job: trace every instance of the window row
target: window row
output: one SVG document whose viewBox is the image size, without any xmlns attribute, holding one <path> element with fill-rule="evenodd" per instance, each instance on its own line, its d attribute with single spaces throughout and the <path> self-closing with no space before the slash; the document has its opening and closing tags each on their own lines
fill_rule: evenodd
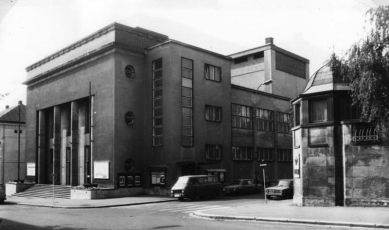
<svg viewBox="0 0 389 230">
<path fill-rule="evenodd" d="M 290 114 L 280 112 L 276 112 L 264 109 L 257 108 L 255 114 L 253 112 L 253 108 L 248 106 L 236 104 L 232 104 L 232 127 L 248 129 L 253 129 L 253 118 L 256 117 L 256 129 L 263 131 L 274 131 L 275 121 L 277 124 L 277 132 L 284 133 L 290 133 L 290 126 L 289 124 Z"/>
</svg>

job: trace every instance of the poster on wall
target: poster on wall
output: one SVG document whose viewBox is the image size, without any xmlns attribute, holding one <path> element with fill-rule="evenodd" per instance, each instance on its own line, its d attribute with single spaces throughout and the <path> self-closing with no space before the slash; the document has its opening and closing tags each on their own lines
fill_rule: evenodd
<svg viewBox="0 0 389 230">
<path fill-rule="evenodd" d="M 109 179 L 109 162 L 94 162 L 94 179 Z"/>
<path fill-rule="evenodd" d="M 35 163 L 27 163 L 27 176 L 35 176 Z"/>
<path fill-rule="evenodd" d="M 294 159 L 293 161 L 294 163 L 294 178 L 300 178 L 300 154 L 297 154 Z"/>
</svg>

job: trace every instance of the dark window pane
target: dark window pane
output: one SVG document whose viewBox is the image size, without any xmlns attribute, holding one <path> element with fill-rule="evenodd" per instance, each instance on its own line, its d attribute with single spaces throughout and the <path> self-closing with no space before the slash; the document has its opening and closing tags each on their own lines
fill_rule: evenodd
<svg viewBox="0 0 389 230">
<path fill-rule="evenodd" d="M 159 88 L 162 87 L 162 79 L 158 80 L 153 81 L 153 89 Z"/>
<path fill-rule="evenodd" d="M 184 87 L 182 87 L 182 96 L 187 97 L 192 97 L 192 89 Z"/>
<path fill-rule="evenodd" d="M 162 114 L 162 108 L 157 108 L 159 109 L 155 109 L 153 110 L 154 112 L 153 116 L 155 117 L 163 115 Z"/>
</svg>

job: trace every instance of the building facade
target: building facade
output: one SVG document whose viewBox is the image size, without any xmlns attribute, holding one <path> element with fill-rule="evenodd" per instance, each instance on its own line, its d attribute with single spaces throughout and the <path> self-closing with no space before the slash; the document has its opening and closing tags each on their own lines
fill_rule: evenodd
<svg viewBox="0 0 389 230">
<path fill-rule="evenodd" d="M 0 112 L 0 184 L 4 184 L 10 181 L 24 180 L 28 166 L 25 163 L 25 120 L 26 106 L 19 102 L 19 105 L 12 107 L 6 106 L 5 110 Z"/>
<path fill-rule="evenodd" d="M 389 158 L 388 153 L 388 136 L 387 131 L 378 132 L 375 126 L 360 121 L 360 112 L 357 107 L 352 106 L 348 83 L 342 79 L 334 77 L 328 64 L 316 72 L 310 80 L 302 94 L 293 101 L 294 109 L 293 146 L 294 164 L 294 203 L 303 206 L 386 206 L 389 202 L 389 178 L 387 172 Z"/>
<path fill-rule="evenodd" d="M 179 176 L 193 174 L 212 174 L 217 176 L 221 182 L 227 183 L 236 178 L 255 178 L 257 161 L 261 155 L 255 151 L 259 147 L 287 149 L 291 152 L 291 135 L 286 125 L 287 115 L 278 115 L 290 113 L 290 96 L 299 93 L 293 84 L 288 94 L 278 95 L 264 89 L 253 90 L 247 87 L 231 84 L 231 69 L 235 59 L 171 39 L 164 35 L 143 29 L 130 27 L 114 23 L 42 60 L 27 68 L 27 125 L 26 162 L 35 164 L 35 173 L 27 173 L 26 178 L 37 183 L 54 183 L 73 186 L 94 183 L 103 188 L 123 188 L 142 187 L 148 193 L 166 193 Z M 284 175 L 278 175 L 278 171 L 274 170 L 275 177 L 292 177 L 290 156 L 288 167 L 278 163 L 279 168 L 289 168 Z M 254 126 L 257 120 L 255 111 L 267 116 L 261 120 L 271 119 Z M 283 83 L 274 76 L 274 85 Z M 308 66 L 308 60 L 300 58 L 304 63 Z M 283 122 L 276 123 L 276 116 Z M 258 78 L 258 86 L 264 79 Z M 254 140 L 266 137 L 266 141 Z M 293 76 L 284 76 L 288 78 L 302 78 Z M 289 56 L 294 60 L 297 56 Z"/>
</svg>

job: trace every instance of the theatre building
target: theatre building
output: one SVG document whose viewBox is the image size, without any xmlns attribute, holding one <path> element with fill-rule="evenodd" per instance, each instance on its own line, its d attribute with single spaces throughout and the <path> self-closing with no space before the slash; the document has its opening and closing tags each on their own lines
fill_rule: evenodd
<svg viewBox="0 0 389 230">
<path fill-rule="evenodd" d="M 140 28 L 134 28 L 114 23 L 28 67 L 27 71 L 26 156 L 26 162 L 35 165 L 35 170 L 29 170 L 25 179 L 38 184 L 54 184 L 74 186 L 89 185 L 112 191 L 109 196 L 124 196 L 138 192 L 153 194 L 167 194 L 179 176 L 194 174 L 214 174 L 223 184 L 238 178 L 254 178 L 258 173 L 258 162 L 260 155 L 257 148 L 288 149 L 290 157 L 285 157 L 289 165 L 284 167 L 282 162 L 275 168 L 270 168 L 273 180 L 279 177 L 292 177 L 291 144 L 291 134 L 286 124 L 291 111 L 290 100 L 303 90 L 308 78 L 308 60 L 275 47 L 272 42 L 256 49 L 229 56 L 223 55 L 170 39 L 164 35 Z M 243 76 L 249 73 L 248 63 L 259 75 L 248 76 L 252 89 L 244 84 Z M 231 83 L 234 73 L 239 73 L 242 85 Z M 270 157 L 265 150 L 268 161 L 277 161 L 276 151 Z M 296 62 L 300 69 L 296 77 L 293 68 Z M 285 175 L 278 172 L 282 168 L 288 169 Z M 259 114 L 265 114 L 261 124 Z M 279 59 L 280 67 L 275 64 L 278 55 Z M 260 86 L 266 81 L 272 84 Z M 236 59 L 243 57 L 247 62 Z M 267 138 L 262 143 L 261 138 Z"/>
</svg>

